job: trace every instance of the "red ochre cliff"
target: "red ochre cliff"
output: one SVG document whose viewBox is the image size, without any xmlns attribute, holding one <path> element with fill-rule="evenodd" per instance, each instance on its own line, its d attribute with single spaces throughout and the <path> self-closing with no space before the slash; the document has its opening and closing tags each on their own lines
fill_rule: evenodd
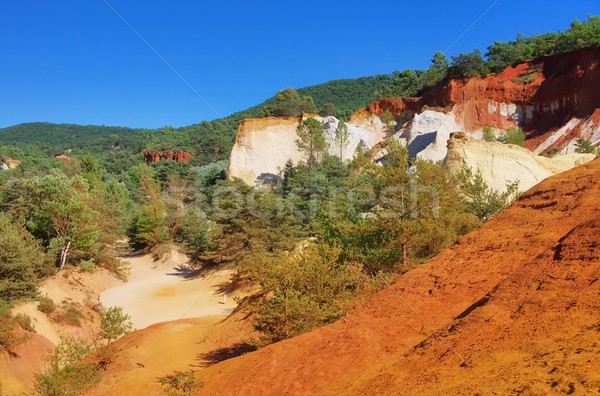
<svg viewBox="0 0 600 396">
<path fill-rule="evenodd" d="M 420 98 L 407 98 L 385 99 L 373 103 L 352 115 L 354 120 L 367 118 L 371 115 L 380 115 L 388 109 L 402 122 L 427 109 L 453 113 L 465 132 L 475 132 L 488 125 L 501 129 L 519 125 L 526 133 L 528 140 L 527 147 L 538 152 L 548 151 L 554 148 L 561 149 L 575 138 L 584 137 L 596 143 L 600 140 L 600 48 L 592 47 L 565 54 L 550 56 L 528 64 L 522 64 L 505 69 L 502 73 L 484 78 L 452 79 Z"/>
<path fill-rule="evenodd" d="M 153 163 L 157 162 L 161 160 L 172 160 L 178 162 L 190 163 L 191 158 L 191 154 L 184 151 L 144 151 L 143 154 L 145 163 Z"/>
</svg>

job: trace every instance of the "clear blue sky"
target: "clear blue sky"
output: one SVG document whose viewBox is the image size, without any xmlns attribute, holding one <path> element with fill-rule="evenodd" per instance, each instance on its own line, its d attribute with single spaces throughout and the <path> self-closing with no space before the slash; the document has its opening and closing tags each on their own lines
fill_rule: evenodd
<svg viewBox="0 0 600 396">
<path fill-rule="evenodd" d="M 123 0 L 4 0 L 0 6 L 0 127 L 26 122 L 40 121 L 142 127 L 181 126 L 217 118 L 259 103 L 285 87 L 302 87 L 335 79 L 387 73 L 408 68 L 426 68 L 434 51 L 445 51 L 481 16 L 480 20 L 448 51 L 449 56 L 479 48 L 483 51 L 492 41 L 513 39 L 517 33 L 530 34 L 566 29 L 573 19 L 600 14 L 600 2 L 596 0 L 494 1 L 319 1 Z M 184 83 L 106 4 L 113 7 L 189 84 Z M 205 103 L 194 90 L 210 104 Z"/>
</svg>

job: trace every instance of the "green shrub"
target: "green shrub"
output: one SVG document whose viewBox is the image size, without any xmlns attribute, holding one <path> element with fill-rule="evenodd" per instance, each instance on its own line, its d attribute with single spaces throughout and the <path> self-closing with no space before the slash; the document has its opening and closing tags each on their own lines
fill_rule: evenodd
<svg viewBox="0 0 600 396">
<path fill-rule="evenodd" d="M 14 346 L 18 344 L 27 340 L 29 338 L 26 336 L 17 336 L 15 333 L 18 324 L 14 317 L 12 316 L 10 311 L 12 307 L 9 303 L 4 301 L 0 299 L 0 350 L 5 349 L 9 349 Z"/>
<path fill-rule="evenodd" d="M 516 78 L 514 78 L 510 79 L 514 82 L 522 84 L 527 84 L 531 83 L 536 80 L 541 72 L 541 68 L 528 68 L 527 72 Z"/>
<path fill-rule="evenodd" d="M 118 307 L 110 307 L 101 314 L 100 330 L 98 334 L 99 337 L 107 340 L 107 344 L 132 331 L 133 325 L 130 320 L 131 317 L 128 314 L 124 313 L 122 307 Z"/>
<path fill-rule="evenodd" d="M 51 265 L 39 242 L 26 230 L 24 225 L 13 219 L 8 213 L 0 212 L 0 299 L 10 301 L 22 298 L 31 298 L 36 296 L 38 284 L 41 278 L 51 272 Z"/>
<path fill-rule="evenodd" d="M 96 266 L 93 260 L 82 260 L 78 265 L 79 269 L 84 272 L 90 273 L 94 273 L 96 269 Z"/>
<path fill-rule="evenodd" d="M 595 148 L 590 140 L 582 138 L 578 139 L 577 138 L 576 144 L 577 142 L 577 147 L 576 151 L 577 153 L 581 153 L 592 154 L 596 152 L 596 148 Z"/>
<path fill-rule="evenodd" d="M 35 328 L 32 321 L 31 317 L 25 314 L 18 314 L 14 316 L 14 317 L 16 321 L 22 329 L 32 332 L 35 332 Z"/>
<path fill-rule="evenodd" d="M 526 138 L 524 133 L 521 128 L 517 127 L 511 127 L 506 130 L 505 134 L 497 139 L 505 144 L 513 144 L 523 146 Z"/>
<path fill-rule="evenodd" d="M 46 314 L 50 314 L 54 312 L 56 310 L 56 306 L 53 300 L 46 296 L 41 298 L 38 305 L 38 310 Z"/>
<path fill-rule="evenodd" d="M 380 117 L 381 121 L 385 124 L 388 129 L 389 129 L 393 128 L 395 119 L 392 113 L 388 110 L 386 110 Z"/>
<path fill-rule="evenodd" d="M 484 126 L 482 130 L 483 132 L 483 140 L 486 141 L 490 142 L 495 141 L 497 140 L 494 132 L 492 127 L 488 125 L 489 126 Z"/>
<path fill-rule="evenodd" d="M 191 251 L 196 255 L 200 254 L 212 247 L 211 232 L 214 226 L 212 222 L 208 220 L 206 215 L 198 209 L 191 207 L 182 218 L 176 233 L 179 242 L 183 242 L 188 248 Z"/>
<path fill-rule="evenodd" d="M 519 195 L 519 183 L 515 182 L 507 183 L 507 188 L 505 192 L 498 192 L 489 187 L 484 181 L 480 171 L 473 175 L 472 171 L 468 170 L 465 175 L 466 184 L 462 186 L 462 190 L 466 197 L 467 201 L 467 210 L 479 218 L 483 222 L 487 221 L 496 214 L 510 205 Z"/>
<path fill-rule="evenodd" d="M 73 326 L 81 326 L 81 320 L 83 317 L 83 315 L 72 302 L 69 304 L 65 304 L 60 311 L 56 312 L 52 317 L 53 320 L 58 323 L 64 323 Z"/>
<path fill-rule="evenodd" d="M 88 389 L 99 382 L 101 379 L 101 373 L 97 364 L 85 363 L 86 357 L 90 355 L 94 350 L 92 345 L 82 340 L 69 337 L 70 338 L 62 338 L 58 346 L 52 350 L 46 359 L 44 372 L 35 375 L 34 394 L 38 396 L 74 396 L 83 394 Z"/>
<path fill-rule="evenodd" d="M 130 267 L 128 263 L 122 260 L 117 257 L 118 253 L 114 246 L 103 246 L 98 252 L 95 256 L 96 267 L 100 267 L 105 269 L 111 272 L 119 278 L 120 280 L 125 281 L 128 279 L 130 272 Z"/>
<path fill-rule="evenodd" d="M 195 390 L 197 390 L 203 386 L 202 382 L 195 379 L 193 370 L 188 372 L 178 372 L 174 374 L 159 378 L 159 383 L 164 386 L 163 391 L 171 396 L 184 395 L 190 395 Z"/>
<path fill-rule="evenodd" d="M 262 343 L 270 343 L 293 337 L 332 322 L 345 315 L 349 310 L 371 285 L 371 281 L 360 264 L 339 262 L 340 248 L 310 244 L 292 256 L 280 255 L 273 257 L 258 258 L 252 267 L 248 268 L 250 274 L 261 286 L 265 297 L 250 304 L 256 316 L 255 328 L 263 333 Z"/>
</svg>

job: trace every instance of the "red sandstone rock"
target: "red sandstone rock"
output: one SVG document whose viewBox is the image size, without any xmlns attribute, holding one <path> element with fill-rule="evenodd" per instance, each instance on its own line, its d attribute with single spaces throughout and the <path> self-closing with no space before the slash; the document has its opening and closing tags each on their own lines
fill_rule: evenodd
<svg viewBox="0 0 600 396">
<path fill-rule="evenodd" d="M 502 73 L 484 78 L 456 79 L 449 80 L 442 86 L 427 93 L 421 98 L 406 98 L 384 99 L 373 103 L 353 114 L 353 119 L 366 118 L 372 115 L 380 116 L 385 110 L 389 110 L 399 118 L 407 118 L 428 108 L 442 109 L 446 111 L 453 111 L 468 133 L 489 125 L 502 129 L 517 125 L 523 128 L 528 138 L 527 147 L 534 148 L 538 146 L 557 130 L 574 118 L 576 122 L 557 142 L 545 148 L 545 151 L 561 146 L 570 140 L 582 136 L 583 130 L 590 131 L 596 129 L 600 122 L 600 115 L 597 111 L 600 106 L 600 48 L 587 48 L 566 54 L 561 54 L 545 58 L 533 63 L 507 67 Z M 509 105 L 516 111 L 505 111 Z"/>
<path fill-rule="evenodd" d="M 70 157 L 66 155 L 62 154 L 63 155 L 59 155 L 55 156 L 56 159 L 62 162 L 66 162 L 70 161 Z"/>
<path fill-rule="evenodd" d="M 157 162 L 161 160 L 172 160 L 178 162 L 189 163 L 191 159 L 191 154 L 184 151 L 176 151 L 176 152 L 168 150 L 168 151 L 143 151 L 144 159 L 144 163 L 153 163 Z"/>
</svg>

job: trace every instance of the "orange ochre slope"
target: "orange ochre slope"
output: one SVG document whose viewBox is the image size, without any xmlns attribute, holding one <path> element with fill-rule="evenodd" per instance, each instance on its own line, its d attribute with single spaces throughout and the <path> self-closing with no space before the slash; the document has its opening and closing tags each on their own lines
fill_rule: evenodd
<svg viewBox="0 0 600 396">
<path fill-rule="evenodd" d="M 195 394 L 207 395 L 378 394 L 428 395 L 467 394 L 547 394 L 551 393 L 598 394 L 600 384 L 600 158 L 587 164 L 546 180 L 527 192 L 509 208 L 475 231 L 461 238 L 456 244 L 425 264 L 403 275 L 390 287 L 379 293 L 363 308 L 336 323 L 309 333 L 215 365 L 195 375 L 205 383 Z"/>
</svg>

